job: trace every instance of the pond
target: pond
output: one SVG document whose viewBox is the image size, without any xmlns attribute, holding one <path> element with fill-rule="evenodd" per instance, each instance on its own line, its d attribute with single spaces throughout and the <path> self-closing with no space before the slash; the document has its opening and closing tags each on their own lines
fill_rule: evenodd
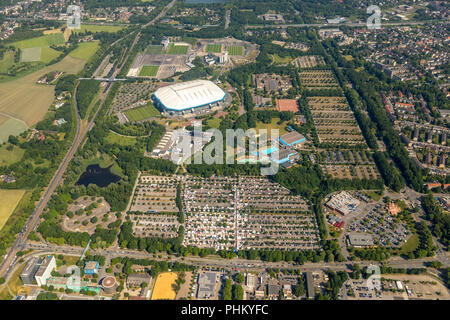
<svg viewBox="0 0 450 320">
<path fill-rule="evenodd" d="M 105 187 L 112 183 L 119 181 L 120 177 L 116 175 L 111 172 L 111 166 L 106 168 L 102 168 L 97 164 L 89 165 L 79 179 L 76 184 L 79 185 L 83 185 L 87 187 L 90 183 L 95 184 L 100 187 Z"/>
</svg>

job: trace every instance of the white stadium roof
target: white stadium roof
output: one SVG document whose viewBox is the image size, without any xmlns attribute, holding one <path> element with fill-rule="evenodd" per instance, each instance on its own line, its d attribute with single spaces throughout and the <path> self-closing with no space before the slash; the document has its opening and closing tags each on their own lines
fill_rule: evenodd
<svg viewBox="0 0 450 320">
<path fill-rule="evenodd" d="M 206 105 L 223 100 L 226 95 L 224 91 L 211 81 L 203 80 L 194 80 L 159 88 L 154 94 L 155 98 L 167 109 L 175 111 L 181 111 Z"/>
</svg>

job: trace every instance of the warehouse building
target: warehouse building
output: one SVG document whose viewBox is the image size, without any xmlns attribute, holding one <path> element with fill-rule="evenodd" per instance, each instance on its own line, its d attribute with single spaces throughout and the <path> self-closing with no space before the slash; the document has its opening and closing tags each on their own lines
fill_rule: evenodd
<svg viewBox="0 0 450 320">
<path fill-rule="evenodd" d="M 204 113 L 213 109 L 224 107 L 231 102 L 231 99 L 227 99 L 227 94 L 213 82 L 205 80 L 194 80 L 162 87 L 156 90 L 152 97 L 156 107 L 164 113 L 171 115 L 188 115 Z"/>
</svg>

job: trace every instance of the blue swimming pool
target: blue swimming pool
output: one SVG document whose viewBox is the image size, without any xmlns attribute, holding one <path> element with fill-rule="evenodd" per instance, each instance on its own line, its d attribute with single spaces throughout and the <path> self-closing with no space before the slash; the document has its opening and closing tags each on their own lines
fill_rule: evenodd
<svg viewBox="0 0 450 320">
<path fill-rule="evenodd" d="M 264 155 L 268 155 L 272 153 L 277 151 L 279 149 L 275 147 L 270 147 L 272 148 L 269 148 L 263 151 L 261 151 Z"/>
</svg>

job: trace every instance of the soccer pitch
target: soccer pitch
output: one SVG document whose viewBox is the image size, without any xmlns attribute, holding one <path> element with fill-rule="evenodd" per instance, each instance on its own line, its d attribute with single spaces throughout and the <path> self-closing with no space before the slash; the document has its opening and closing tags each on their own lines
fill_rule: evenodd
<svg viewBox="0 0 450 320">
<path fill-rule="evenodd" d="M 227 49 L 228 53 L 233 56 L 242 56 L 244 51 L 242 46 L 228 46 Z"/>
<path fill-rule="evenodd" d="M 145 106 L 139 107 L 133 109 L 127 110 L 124 112 L 129 121 L 134 122 L 134 121 L 138 121 L 150 118 L 156 116 L 157 116 L 161 113 L 152 105 L 150 104 Z"/>
<path fill-rule="evenodd" d="M 157 75 L 159 68 L 159 66 L 143 66 L 140 71 L 139 76 L 155 77 Z"/>
<path fill-rule="evenodd" d="M 207 44 L 206 49 L 207 52 L 220 53 L 222 52 L 222 45 L 220 44 Z"/>
<path fill-rule="evenodd" d="M 176 45 L 172 44 L 169 46 L 168 53 L 168 54 L 183 55 L 187 54 L 188 48 L 188 46 L 180 45 Z"/>
</svg>

